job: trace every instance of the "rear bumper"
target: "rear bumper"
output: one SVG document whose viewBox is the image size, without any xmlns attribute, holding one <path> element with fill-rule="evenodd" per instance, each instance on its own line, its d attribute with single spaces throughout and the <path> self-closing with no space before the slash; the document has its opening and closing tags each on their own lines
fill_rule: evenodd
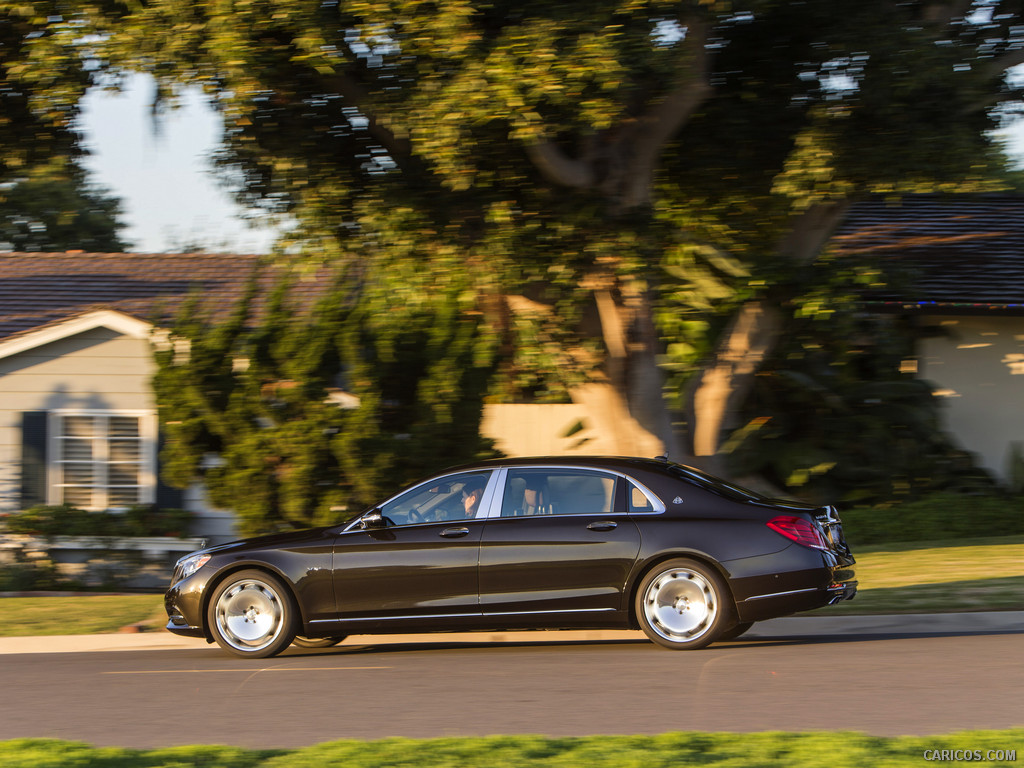
<svg viewBox="0 0 1024 768">
<path fill-rule="evenodd" d="M 730 568 L 730 582 L 740 621 L 759 621 L 818 608 L 854 598 L 858 588 L 854 558 L 834 552 L 812 549 L 795 544 L 782 551 L 768 556 L 727 563 Z"/>
<path fill-rule="evenodd" d="M 835 604 L 840 601 L 853 599 L 857 590 L 857 582 L 853 581 L 830 585 L 824 588 L 812 587 L 753 596 L 737 602 L 737 611 L 739 620 L 744 622 L 765 620 Z"/>
</svg>

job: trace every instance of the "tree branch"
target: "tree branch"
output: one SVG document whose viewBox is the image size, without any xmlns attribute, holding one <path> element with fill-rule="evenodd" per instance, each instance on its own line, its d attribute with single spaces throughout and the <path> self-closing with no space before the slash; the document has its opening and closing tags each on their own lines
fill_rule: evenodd
<svg viewBox="0 0 1024 768">
<path fill-rule="evenodd" d="M 413 156 L 412 146 L 410 140 L 398 136 L 394 131 L 379 120 L 374 112 L 371 98 L 354 77 L 349 73 L 342 72 L 336 75 L 328 81 L 330 89 L 343 97 L 346 106 L 357 108 L 367 121 L 366 129 L 373 138 L 377 140 L 395 162 L 402 166 L 402 160 L 411 160 Z"/>
<path fill-rule="evenodd" d="M 686 24 L 687 31 L 680 57 L 679 73 L 676 84 L 663 100 L 654 105 L 637 123 L 637 128 L 630 137 L 631 147 L 624 147 L 620 153 L 630 159 L 622 170 L 623 175 L 618 206 L 624 210 L 641 207 L 650 204 L 650 192 L 655 167 L 664 147 L 712 92 L 708 74 L 710 54 L 707 49 L 708 26 L 704 21 L 691 21 Z"/>
<path fill-rule="evenodd" d="M 849 207 L 849 201 L 844 199 L 839 201 L 815 203 L 797 217 L 779 245 L 779 254 L 799 264 L 807 264 L 815 258 L 836 227 L 841 223 Z"/>
<path fill-rule="evenodd" d="M 527 145 L 526 149 L 529 157 L 539 171 L 551 182 L 559 185 L 573 188 L 584 189 L 593 187 L 595 183 L 595 178 L 593 169 L 589 163 L 583 160 L 576 160 L 568 157 L 562 150 L 549 140 L 543 139 Z"/>
<path fill-rule="evenodd" d="M 973 5 L 974 0 L 950 0 L 946 2 L 925 3 L 921 11 L 921 20 L 930 26 L 941 27 L 949 26 L 955 19 L 964 18 Z"/>
</svg>

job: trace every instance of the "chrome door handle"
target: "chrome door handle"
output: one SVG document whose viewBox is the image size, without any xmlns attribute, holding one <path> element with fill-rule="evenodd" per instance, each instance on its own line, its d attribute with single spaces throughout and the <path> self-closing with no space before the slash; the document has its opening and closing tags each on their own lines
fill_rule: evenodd
<svg viewBox="0 0 1024 768">
<path fill-rule="evenodd" d="M 440 536 L 450 538 L 455 538 L 468 535 L 469 529 L 465 527 L 454 527 L 443 530 L 440 534 Z"/>
<path fill-rule="evenodd" d="M 600 531 L 608 531 L 617 528 L 617 523 L 613 521 L 599 521 L 591 523 L 587 526 L 589 530 Z"/>
</svg>

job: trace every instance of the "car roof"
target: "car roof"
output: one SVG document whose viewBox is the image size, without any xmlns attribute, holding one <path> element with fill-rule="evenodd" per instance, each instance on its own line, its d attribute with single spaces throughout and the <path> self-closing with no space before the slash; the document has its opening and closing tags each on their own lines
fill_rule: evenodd
<svg viewBox="0 0 1024 768">
<path fill-rule="evenodd" d="M 615 469 L 622 471 L 633 469 L 663 470 L 671 464 L 666 458 L 649 458 L 618 456 L 567 455 L 549 456 L 526 456 L 491 459 L 450 467 L 444 471 L 444 473 L 511 466 L 531 466 L 544 465 Z"/>
</svg>

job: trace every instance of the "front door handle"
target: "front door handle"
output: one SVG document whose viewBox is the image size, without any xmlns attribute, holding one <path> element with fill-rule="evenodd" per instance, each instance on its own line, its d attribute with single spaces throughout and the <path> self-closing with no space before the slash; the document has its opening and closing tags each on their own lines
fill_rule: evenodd
<svg viewBox="0 0 1024 768">
<path fill-rule="evenodd" d="M 591 523 L 587 526 L 589 530 L 600 531 L 608 531 L 617 528 L 617 522 L 606 520 L 604 521 L 599 521 Z"/>
<path fill-rule="evenodd" d="M 468 527 L 454 527 L 443 530 L 440 534 L 440 536 L 448 538 L 456 538 L 468 535 L 469 531 Z"/>
</svg>

